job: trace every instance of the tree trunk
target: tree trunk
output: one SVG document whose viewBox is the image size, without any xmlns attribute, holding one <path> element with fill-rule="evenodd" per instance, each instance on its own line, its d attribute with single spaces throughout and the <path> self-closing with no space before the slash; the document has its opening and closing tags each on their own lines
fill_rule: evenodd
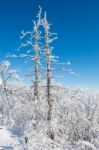
<svg viewBox="0 0 99 150">
<path fill-rule="evenodd" d="M 48 36 L 48 32 L 46 29 L 46 57 L 47 61 L 46 68 L 46 72 L 47 86 L 47 95 L 48 109 L 48 114 L 47 119 L 49 123 L 48 122 L 49 126 L 48 137 L 52 139 L 53 141 L 54 137 L 54 134 L 51 127 L 51 123 L 52 109 L 53 104 L 52 104 L 51 89 L 51 51 L 49 45 L 49 41 L 48 43 L 49 39 Z"/>
<path fill-rule="evenodd" d="M 39 41 L 38 37 L 38 33 L 36 30 L 37 34 L 36 32 L 35 43 L 34 49 L 35 53 L 35 58 L 34 56 L 35 61 L 34 59 L 35 65 L 35 77 L 34 90 L 34 94 L 37 99 L 39 99 L 39 44 L 38 39 Z"/>
</svg>

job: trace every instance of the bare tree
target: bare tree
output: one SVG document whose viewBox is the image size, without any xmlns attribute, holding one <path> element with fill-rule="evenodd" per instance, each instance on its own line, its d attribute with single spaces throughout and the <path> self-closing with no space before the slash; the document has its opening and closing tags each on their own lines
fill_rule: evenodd
<svg viewBox="0 0 99 150">
<path fill-rule="evenodd" d="M 40 58 L 41 42 L 40 44 L 41 36 L 41 31 L 39 29 L 42 24 L 41 15 L 41 7 L 39 7 L 40 9 L 38 14 L 37 17 L 38 18 L 37 21 L 33 21 L 33 29 L 32 31 L 28 31 L 26 32 L 22 31 L 22 35 L 20 37 L 23 41 L 23 42 L 19 48 L 18 50 L 21 51 L 19 50 L 24 49 L 26 51 L 27 49 L 27 52 L 23 54 L 18 55 L 20 56 L 13 55 L 13 57 L 25 57 L 29 59 L 31 62 L 32 60 L 32 69 L 28 74 L 27 76 L 34 76 L 34 80 L 32 85 L 34 88 L 34 94 L 35 98 L 39 99 L 39 90 L 40 74 Z"/>
<path fill-rule="evenodd" d="M 49 122 L 49 133 L 48 133 L 50 138 L 53 139 L 54 139 L 54 135 L 51 128 L 51 120 L 52 110 L 53 102 L 51 92 L 51 85 L 52 73 L 52 69 L 51 64 L 54 59 L 54 55 L 53 57 L 52 52 L 53 47 L 50 46 L 50 43 L 54 42 L 52 41 L 56 39 L 56 37 L 54 38 L 49 38 L 53 35 L 55 34 L 53 33 L 51 33 L 50 30 L 50 24 L 49 24 L 47 19 L 46 12 L 43 20 L 43 25 L 45 33 L 45 43 L 46 59 L 46 78 L 47 82 L 46 80 L 47 84 L 47 94 L 48 110 L 48 114 L 47 118 Z"/>
</svg>

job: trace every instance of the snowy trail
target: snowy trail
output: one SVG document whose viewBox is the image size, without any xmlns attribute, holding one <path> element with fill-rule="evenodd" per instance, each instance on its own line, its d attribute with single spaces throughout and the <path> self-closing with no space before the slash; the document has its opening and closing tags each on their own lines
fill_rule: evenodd
<svg viewBox="0 0 99 150">
<path fill-rule="evenodd" d="M 20 144 L 20 139 L 16 136 L 12 134 L 12 132 L 4 127 L 0 127 L 0 150 L 24 150 L 24 147 L 23 149 L 21 142 Z"/>
</svg>

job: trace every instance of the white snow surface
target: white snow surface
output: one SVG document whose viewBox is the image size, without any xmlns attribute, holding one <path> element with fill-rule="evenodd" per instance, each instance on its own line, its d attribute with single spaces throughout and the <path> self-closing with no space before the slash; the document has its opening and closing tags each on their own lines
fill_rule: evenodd
<svg viewBox="0 0 99 150">
<path fill-rule="evenodd" d="M 14 135 L 13 134 L 12 132 L 4 127 L 0 126 L 0 150 L 22 150 L 23 149 L 18 137 Z"/>
</svg>

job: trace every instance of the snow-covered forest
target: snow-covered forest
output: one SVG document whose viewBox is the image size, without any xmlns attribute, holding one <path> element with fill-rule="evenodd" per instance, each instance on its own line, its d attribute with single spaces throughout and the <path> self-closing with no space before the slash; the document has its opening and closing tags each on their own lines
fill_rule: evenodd
<svg viewBox="0 0 99 150">
<path fill-rule="evenodd" d="M 57 42 L 57 33 L 52 33 L 53 29 L 47 17 L 47 13 L 42 11 L 41 6 L 34 22 L 32 30 L 28 31 L 22 31 L 20 37 L 20 43 L 21 43 L 17 49 L 17 53 L 10 54 L 5 56 L 7 61 L 2 61 L 0 64 L 0 149 L 3 150 L 53 150 L 99 150 L 99 93 L 88 89 L 87 88 L 71 89 L 62 84 L 57 80 L 55 76 L 55 72 L 57 72 L 59 78 L 60 76 L 61 78 L 60 71 L 66 71 L 66 67 L 70 65 L 69 61 L 65 63 L 61 61 L 59 57 L 55 56 L 53 44 L 55 42 Z M 21 78 L 18 71 L 14 67 L 12 70 L 11 63 L 7 59 L 10 57 L 13 59 L 24 59 L 26 62 L 31 64 L 31 67 L 26 70 L 25 80 L 29 80 L 31 81 L 28 85 L 20 83 Z M 68 73 L 78 76 L 72 69 L 68 69 Z M 25 64 L 24 60 L 23 62 L 24 66 Z"/>
</svg>

